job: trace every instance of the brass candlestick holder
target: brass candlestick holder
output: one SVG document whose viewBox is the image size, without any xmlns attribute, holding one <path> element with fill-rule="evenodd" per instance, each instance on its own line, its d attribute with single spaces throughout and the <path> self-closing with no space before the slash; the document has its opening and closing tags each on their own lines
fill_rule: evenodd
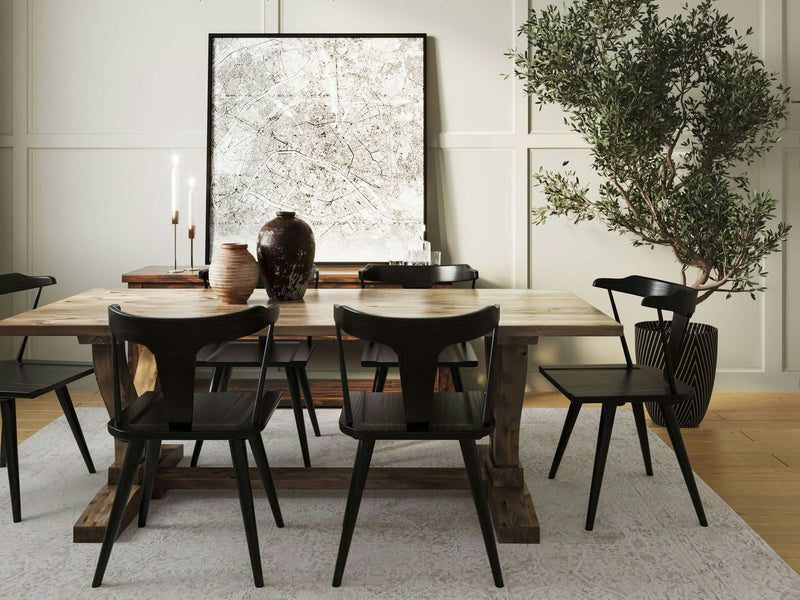
<svg viewBox="0 0 800 600">
<path fill-rule="evenodd" d="M 184 271 L 184 269 L 177 269 L 177 226 L 179 222 L 179 211 L 175 210 L 177 211 L 173 211 L 172 218 L 172 222 L 174 229 L 174 266 L 173 270 L 168 271 L 171 273 L 179 273 Z"/>
<path fill-rule="evenodd" d="M 190 225 L 188 229 L 188 237 L 190 241 L 190 266 L 187 270 L 191 272 L 195 272 L 200 270 L 200 267 L 195 268 L 193 262 L 193 245 L 195 237 L 196 228 L 195 225 Z"/>
</svg>

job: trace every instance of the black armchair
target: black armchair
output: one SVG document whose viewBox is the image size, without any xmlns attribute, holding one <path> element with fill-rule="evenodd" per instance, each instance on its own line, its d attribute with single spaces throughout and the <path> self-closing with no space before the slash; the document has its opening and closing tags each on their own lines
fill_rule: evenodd
<svg viewBox="0 0 800 600">
<path fill-rule="evenodd" d="M 585 529 L 593 529 L 615 414 L 617 406 L 631 403 L 647 475 L 653 474 L 642 402 L 656 402 L 661 408 L 673 447 L 700 524 L 707 527 L 707 522 L 683 441 L 674 413 L 674 406 L 691 398 L 694 392 L 691 387 L 675 378 L 675 367 L 679 358 L 689 320 L 695 309 L 697 294 L 695 289 L 664 281 L 638 276 L 631 276 L 621 279 L 596 279 L 593 285 L 607 290 L 615 319 L 620 322 L 618 311 L 612 291 L 643 297 L 642 306 L 656 309 L 665 361 L 664 370 L 633 364 L 624 334 L 620 338 L 626 364 L 540 367 L 540 372 L 571 401 L 548 478 L 554 479 L 582 405 L 586 403 L 596 403 L 602 406 L 598 438 Z M 671 327 L 665 323 L 662 311 L 673 312 Z"/>
<path fill-rule="evenodd" d="M 479 276 L 478 271 L 465 264 L 416 266 L 398 265 L 368 264 L 358 273 L 362 289 L 370 282 L 399 285 L 408 289 L 427 289 L 439 284 L 449 284 L 461 282 L 470 282 L 473 289 Z M 464 387 L 460 369 L 464 367 L 478 367 L 478 360 L 471 346 L 466 343 L 457 343 L 444 348 L 438 358 L 438 366 L 449 368 L 455 391 L 463 391 Z M 383 391 L 389 369 L 398 367 L 397 357 L 393 350 L 382 344 L 367 343 L 363 351 L 361 364 L 365 367 L 372 367 L 376 368 L 372 391 Z"/>
<path fill-rule="evenodd" d="M 27 360 L 23 358 L 27 342 L 27 335 L 21 342 L 16 359 L 0 361 L 0 412 L 2 416 L 2 440 L 0 444 L 0 466 L 7 466 L 11 498 L 13 522 L 21 522 L 21 509 L 16 420 L 16 398 L 34 398 L 51 391 L 55 392 L 87 468 L 90 473 L 94 473 L 95 469 L 67 387 L 68 384 L 93 373 L 94 369 L 90 363 L 34 360 Z M 18 273 L 0 274 L 0 295 L 37 289 L 33 308 L 37 308 L 42 288 L 56 283 L 55 277 L 46 276 L 29 276 Z"/>
<path fill-rule="evenodd" d="M 301 401 L 301 390 L 315 437 L 321 435 L 310 389 L 306 368 L 314 348 L 310 337 L 303 340 L 279 340 L 274 342 L 268 357 L 268 367 L 284 368 L 292 403 L 304 465 L 310 467 L 310 458 Z M 209 391 L 227 391 L 234 367 L 259 367 L 264 350 L 265 338 L 256 340 L 238 340 L 209 345 L 200 349 L 197 358 L 197 366 L 214 367 Z M 190 464 L 193 467 L 197 465 L 202 447 L 203 441 L 198 439 L 195 444 Z M 312 280 L 316 289 L 319 284 L 319 270 L 313 265 Z M 208 288 L 208 269 L 204 269 L 199 272 L 199 276 Z"/>
<path fill-rule="evenodd" d="M 438 318 L 391 318 L 359 312 L 346 306 L 334 306 L 343 393 L 343 408 L 339 422 L 340 430 L 359 442 L 351 480 L 333 582 L 334 587 L 340 586 L 376 440 L 459 440 L 461 450 L 495 584 L 502 588 L 503 580 L 475 442 L 493 432 L 495 424 L 492 409 L 492 367 L 500 309 L 496 306 L 489 306 L 470 314 Z M 342 332 L 368 341 L 387 345 L 397 354 L 401 375 L 402 393 L 370 392 L 350 392 L 342 342 Z M 492 334 L 486 391 L 433 392 L 438 359 L 442 350 L 449 345 L 477 338 Z"/>
</svg>

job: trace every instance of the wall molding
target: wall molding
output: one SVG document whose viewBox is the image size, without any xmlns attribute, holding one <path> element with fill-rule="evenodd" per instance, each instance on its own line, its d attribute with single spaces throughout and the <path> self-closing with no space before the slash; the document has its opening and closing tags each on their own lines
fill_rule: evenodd
<svg viewBox="0 0 800 600">
<path fill-rule="evenodd" d="M 21 136 L 0 134 L 0 147 L 13 147 L 19 145 L 43 148 L 117 148 L 121 147 L 142 148 L 160 148 L 181 147 L 206 148 L 206 131 L 184 132 L 161 131 L 145 133 L 70 133 L 26 134 Z M 578 134 L 551 132 L 519 135 L 501 131 L 469 132 L 451 131 L 430 135 L 427 142 L 427 148 L 448 148 L 477 149 L 500 148 L 523 148 L 529 150 L 586 150 L 590 148 Z M 799 150 L 800 146 L 800 131 L 786 131 L 772 152 Z"/>
</svg>

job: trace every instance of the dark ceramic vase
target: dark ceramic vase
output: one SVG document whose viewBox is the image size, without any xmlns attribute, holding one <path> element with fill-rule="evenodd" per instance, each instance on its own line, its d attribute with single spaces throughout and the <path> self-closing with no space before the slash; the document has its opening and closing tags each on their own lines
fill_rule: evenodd
<svg viewBox="0 0 800 600">
<path fill-rule="evenodd" d="M 315 242 L 313 232 L 308 224 L 295 216 L 294 212 L 280 211 L 275 218 L 264 224 L 259 234 L 257 252 L 259 266 L 269 298 L 281 301 L 302 301 L 310 279 L 315 256 Z"/>
</svg>

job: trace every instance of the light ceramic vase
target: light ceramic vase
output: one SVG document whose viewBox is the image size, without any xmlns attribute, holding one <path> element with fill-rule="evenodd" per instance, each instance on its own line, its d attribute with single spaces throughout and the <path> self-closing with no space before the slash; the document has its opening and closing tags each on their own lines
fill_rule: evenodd
<svg viewBox="0 0 800 600">
<path fill-rule="evenodd" d="M 222 304 L 245 304 L 253 292 L 258 282 L 258 265 L 254 258 L 247 250 L 247 243 L 225 243 L 220 245 L 212 260 L 209 270 L 209 283 Z"/>
</svg>

